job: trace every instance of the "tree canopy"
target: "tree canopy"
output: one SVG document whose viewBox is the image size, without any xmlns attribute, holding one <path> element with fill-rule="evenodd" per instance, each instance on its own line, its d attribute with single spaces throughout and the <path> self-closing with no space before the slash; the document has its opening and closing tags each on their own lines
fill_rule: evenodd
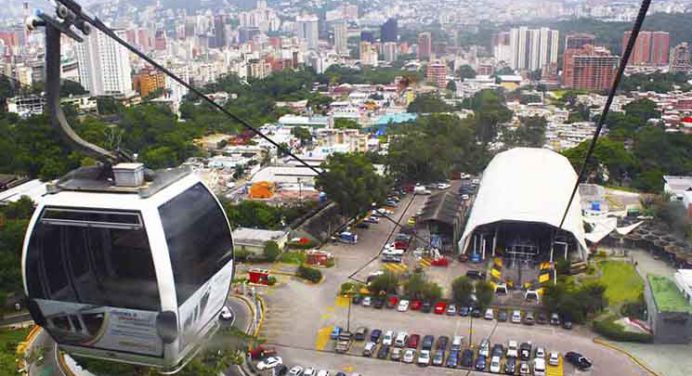
<svg viewBox="0 0 692 376">
<path fill-rule="evenodd" d="M 463 64 L 457 71 L 457 73 L 462 80 L 468 78 L 475 78 L 476 76 L 476 72 L 470 65 L 466 64 Z"/>
<path fill-rule="evenodd" d="M 423 113 L 427 114 L 445 112 L 450 112 L 454 111 L 454 107 L 448 104 L 436 93 L 431 93 L 427 94 L 423 94 L 417 95 L 415 99 L 410 103 L 407 109 L 407 112 L 412 113 Z"/>
</svg>

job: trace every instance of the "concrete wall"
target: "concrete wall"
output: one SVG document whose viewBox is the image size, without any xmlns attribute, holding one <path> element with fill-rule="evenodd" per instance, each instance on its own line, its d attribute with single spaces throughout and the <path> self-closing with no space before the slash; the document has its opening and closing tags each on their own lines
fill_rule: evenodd
<svg viewBox="0 0 692 376">
<path fill-rule="evenodd" d="M 692 317 L 689 313 L 667 312 L 660 312 L 657 307 L 653 298 L 648 279 L 645 284 L 645 289 L 644 294 L 648 312 L 648 325 L 652 328 L 654 336 L 654 343 L 663 344 L 689 344 L 692 340 Z"/>
</svg>

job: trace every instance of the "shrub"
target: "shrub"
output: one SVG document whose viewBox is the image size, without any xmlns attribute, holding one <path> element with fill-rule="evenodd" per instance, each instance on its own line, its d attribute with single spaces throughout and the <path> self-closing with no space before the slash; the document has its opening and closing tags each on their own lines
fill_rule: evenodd
<svg viewBox="0 0 692 376">
<path fill-rule="evenodd" d="M 333 267 L 335 265 L 335 261 L 334 258 L 328 258 L 326 262 L 325 267 Z"/>
<path fill-rule="evenodd" d="M 277 243 L 273 241 L 268 241 L 264 243 L 263 255 L 264 257 L 267 261 L 272 262 L 276 260 L 277 258 L 281 253 L 281 251 Z"/>
<path fill-rule="evenodd" d="M 322 274 L 319 270 L 302 265 L 298 268 L 297 273 L 298 277 L 305 279 L 314 283 L 319 282 L 322 278 Z"/>
<path fill-rule="evenodd" d="M 267 282 L 268 285 L 271 286 L 275 285 L 277 281 L 278 280 L 274 277 L 273 276 L 269 276 Z"/>
<path fill-rule="evenodd" d="M 560 259 L 556 264 L 556 271 L 558 275 L 569 275 L 570 273 L 570 268 L 571 264 L 569 260 L 565 259 Z"/>
<path fill-rule="evenodd" d="M 593 322 L 593 328 L 597 333 L 610 340 L 632 342 L 651 343 L 653 340 L 653 336 L 649 334 L 626 331 L 623 326 L 615 322 L 617 318 L 614 316 L 609 316 L 604 319 Z"/>
<path fill-rule="evenodd" d="M 357 293 L 362 287 L 362 284 L 353 282 L 344 282 L 340 287 L 340 295 L 353 294 Z"/>
<path fill-rule="evenodd" d="M 241 248 L 234 251 L 234 257 L 236 261 L 243 262 L 247 261 L 251 252 L 247 251 L 245 248 Z"/>
<path fill-rule="evenodd" d="M 278 258 L 279 261 L 286 263 L 299 265 L 305 262 L 307 258 L 303 251 L 288 251 L 282 253 Z"/>
</svg>

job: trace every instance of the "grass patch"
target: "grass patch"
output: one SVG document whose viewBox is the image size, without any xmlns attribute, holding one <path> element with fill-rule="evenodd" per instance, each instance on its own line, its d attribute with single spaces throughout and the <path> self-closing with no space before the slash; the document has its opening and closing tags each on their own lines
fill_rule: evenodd
<svg viewBox="0 0 692 376">
<path fill-rule="evenodd" d="M 637 272 L 632 264 L 618 261 L 605 261 L 598 264 L 603 275 L 597 280 L 606 287 L 605 296 L 608 300 L 609 305 L 614 306 L 618 306 L 625 302 L 634 301 L 638 300 L 644 289 L 644 282 Z"/>
<path fill-rule="evenodd" d="M 284 263 L 299 265 L 303 264 L 307 259 L 306 254 L 302 251 L 286 251 L 279 256 L 277 260 Z"/>
<path fill-rule="evenodd" d="M 18 330 L 6 329 L 0 329 L 0 369 L 2 373 L 7 372 L 11 372 L 5 374 L 17 374 L 17 369 L 16 356 L 17 345 L 26 338 L 31 328 L 16 329 Z"/>
</svg>

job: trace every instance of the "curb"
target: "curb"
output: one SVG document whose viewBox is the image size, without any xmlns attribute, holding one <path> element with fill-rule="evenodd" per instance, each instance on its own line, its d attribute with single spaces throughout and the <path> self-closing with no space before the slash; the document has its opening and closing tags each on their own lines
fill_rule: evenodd
<svg viewBox="0 0 692 376">
<path fill-rule="evenodd" d="M 654 376 L 662 376 L 654 370 L 648 365 L 644 362 L 638 358 L 622 348 L 611 343 L 600 337 L 593 338 L 593 342 L 609 348 L 619 352 L 627 356 L 639 366 Z"/>
<path fill-rule="evenodd" d="M 28 350 L 32 347 L 34 341 L 43 328 L 37 325 L 33 325 L 25 340 L 19 343 L 16 348 L 16 354 L 20 356 L 20 359 L 17 360 L 17 366 L 18 370 L 26 370 L 27 365 L 24 356 Z"/>
</svg>

